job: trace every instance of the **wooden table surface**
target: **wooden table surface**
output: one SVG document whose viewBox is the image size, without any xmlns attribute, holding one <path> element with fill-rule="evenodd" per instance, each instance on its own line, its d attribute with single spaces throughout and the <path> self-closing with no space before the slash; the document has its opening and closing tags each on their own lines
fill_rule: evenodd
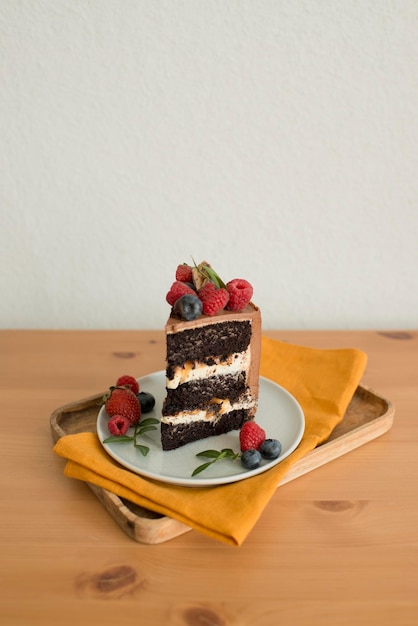
<svg viewBox="0 0 418 626">
<path fill-rule="evenodd" d="M 53 454 L 49 418 L 55 408 L 105 390 L 122 372 L 139 376 L 164 368 L 164 336 L 158 331 L 0 331 L 0 387 L 2 447 L 1 462 L 2 490 L 0 540 L 0 624 L 9 625 L 67 624 L 201 626 L 350 625 L 416 625 L 418 621 L 418 332 L 324 331 L 264 331 L 271 337 L 318 348 L 355 347 L 368 353 L 368 365 L 362 381 L 395 405 L 394 425 L 386 434 L 279 488 L 242 547 L 234 548 L 192 531 L 159 545 L 144 545 L 131 540 L 116 524 L 86 485 L 63 476 L 64 460 Z"/>
</svg>

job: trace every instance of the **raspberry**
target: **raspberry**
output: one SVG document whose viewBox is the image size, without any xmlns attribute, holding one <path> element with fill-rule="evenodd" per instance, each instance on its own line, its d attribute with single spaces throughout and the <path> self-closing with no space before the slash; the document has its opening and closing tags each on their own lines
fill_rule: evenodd
<svg viewBox="0 0 418 626">
<path fill-rule="evenodd" d="M 244 309 L 250 301 L 252 297 L 253 293 L 253 288 L 251 284 L 247 281 L 243 279 L 233 279 L 227 283 L 227 289 L 230 296 L 227 308 L 230 310 L 239 311 Z"/>
<path fill-rule="evenodd" d="M 180 264 L 177 268 L 175 276 L 177 281 L 193 283 L 192 268 L 192 267 L 186 264 Z"/>
<path fill-rule="evenodd" d="M 141 414 L 141 408 L 140 403 L 135 393 L 129 389 L 124 387 L 111 387 L 110 392 L 105 398 L 105 409 L 110 418 L 116 415 L 128 418 L 131 424 L 135 424 L 139 421 Z"/>
<path fill-rule="evenodd" d="M 169 291 L 166 296 L 166 301 L 172 306 L 174 305 L 177 299 L 184 295 L 188 294 L 192 295 L 196 295 L 196 293 L 193 289 L 183 282 L 176 280 L 172 285 Z"/>
<path fill-rule="evenodd" d="M 251 421 L 244 423 L 239 433 L 241 451 L 244 452 L 248 450 L 258 450 L 266 438 L 266 434 L 264 430 L 257 424 L 253 421 Z"/>
<path fill-rule="evenodd" d="M 127 375 L 122 375 L 117 379 L 116 386 L 120 387 L 124 386 L 131 390 L 136 394 L 140 393 L 139 392 L 139 385 L 137 381 L 133 376 Z"/>
<path fill-rule="evenodd" d="M 205 315 L 212 316 L 224 309 L 229 299 L 229 295 L 227 290 L 223 288 L 216 288 L 213 282 L 208 282 L 199 290 L 198 295 L 202 302 L 202 311 Z"/>
<path fill-rule="evenodd" d="M 115 415 L 109 419 L 108 424 L 108 429 L 111 434 L 116 436 L 120 436 L 125 435 L 131 425 L 130 421 L 127 417 L 120 415 Z"/>
</svg>

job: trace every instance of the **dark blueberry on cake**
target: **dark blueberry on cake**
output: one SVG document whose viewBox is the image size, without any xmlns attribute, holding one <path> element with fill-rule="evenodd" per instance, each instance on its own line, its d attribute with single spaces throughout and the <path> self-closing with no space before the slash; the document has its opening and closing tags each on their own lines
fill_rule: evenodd
<svg viewBox="0 0 418 626">
<path fill-rule="evenodd" d="M 198 318 L 202 312 L 202 302 L 197 295 L 186 294 L 181 297 L 177 299 L 173 307 L 173 315 L 187 321 L 191 321 Z"/>
</svg>

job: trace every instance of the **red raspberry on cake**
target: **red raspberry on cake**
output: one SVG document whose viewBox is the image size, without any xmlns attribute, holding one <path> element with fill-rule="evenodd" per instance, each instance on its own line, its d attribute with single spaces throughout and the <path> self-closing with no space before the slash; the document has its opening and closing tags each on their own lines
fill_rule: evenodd
<svg viewBox="0 0 418 626">
<path fill-rule="evenodd" d="M 175 276 L 176 280 L 182 282 L 186 282 L 193 283 L 192 267 L 186 264 L 180 264 L 177 268 Z"/>
<path fill-rule="evenodd" d="M 111 435 L 117 436 L 121 436 L 125 435 L 131 425 L 131 423 L 128 418 L 121 415 L 115 415 L 109 419 L 108 424 L 108 429 Z"/>
<path fill-rule="evenodd" d="M 229 294 L 227 290 L 223 288 L 216 288 L 213 282 L 208 282 L 199 290 L 198 295 L 202 303 L 202 313 L 209 316 L 213 316 L 224 309 L 228 302 L 229 298 Z"/>
<path fill-rule="evenodd" d="M 227 307 L 230 310 L 237 311 L 241 311 L 247 306 L 251 299 L 253 294 L 253 288 L 251 284 L 247 281 L 243 279 L 233 279 L 227 283 L 227 288 L 230 298 Z"/>
<path fill-rule="evenodd" d="M 121 387 L 126 387 L 132 391 L 136 394 L 139 393 L 139 385 L 137 381 L 133 376 L 127 375 L 122 375 L 117 379 L 116 386 Z"/>
<path fill-rule="evenodd" d="M 248 450 L 258 450 L 266 438 L 266 434 L 264 430 L 257 423 L 253 421 L 247 421 L 242 427 L 239 434 L 240 444 L 241 451 L 244 452 Z"/>
<path fill-rule="evenodd" d="M 190 287 L 186 283 L 176 280 L 172 285 L 169 291 L 166 296 L 166 301 L 172 306 L 174 306 L 175 302 L 182 296 L 187 294 L 192 295 L 196 295 L 196 292 Z"/>
<path fill-rule="evenodd" d="M 123 387 L 111 387 L 109 393 L 105 398 L 105 408 L 108 415 L 110 417 L 117 415 L 125 417 L 129 420 L 131 424 L 136 424 L 139 420 L 141 416 L 141 407 L 138 399 L 134 392 L 127 388 Z"/>
</svg>

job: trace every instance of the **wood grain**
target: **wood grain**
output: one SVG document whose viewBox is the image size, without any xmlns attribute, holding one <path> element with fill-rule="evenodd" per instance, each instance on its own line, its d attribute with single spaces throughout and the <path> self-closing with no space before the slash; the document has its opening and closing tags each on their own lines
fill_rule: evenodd
<svg viewBox="0 0 418 626">
<path fill-rule="evenodd" d="M 416 625 L 418 613 L 418 500 L 416 496 L 418 480 L 418 334 L 417 330 L 391 329 L 379 331 L 265 331 L 270 337 L 318 348 L 356 347 L 368 353 L 368 364 L 361 385 L 390 400 L 397 409 L 393 426 L 386 433 L 279 487 L 245 543 L 237 549 L 193 532 L 187 532 L 161 544 L 134 542 L 105 511 L 102 504 L 83 483 L 63 477 L 63 460 L 52 453 L 50 417 L 56 408 L 96 394 L 123 372 L 141 376 L 160 369 L 165 355 L 162 331 L 0 331 L 0 421 L 2 437 L 0 519 L 1 580 L 0 595 L 0 623 L 6 626 L 96 624 L 108 626 L 119 623 L 173 626 L 237 626 L 291 624 L 318 626 Z"/>
</svg>

